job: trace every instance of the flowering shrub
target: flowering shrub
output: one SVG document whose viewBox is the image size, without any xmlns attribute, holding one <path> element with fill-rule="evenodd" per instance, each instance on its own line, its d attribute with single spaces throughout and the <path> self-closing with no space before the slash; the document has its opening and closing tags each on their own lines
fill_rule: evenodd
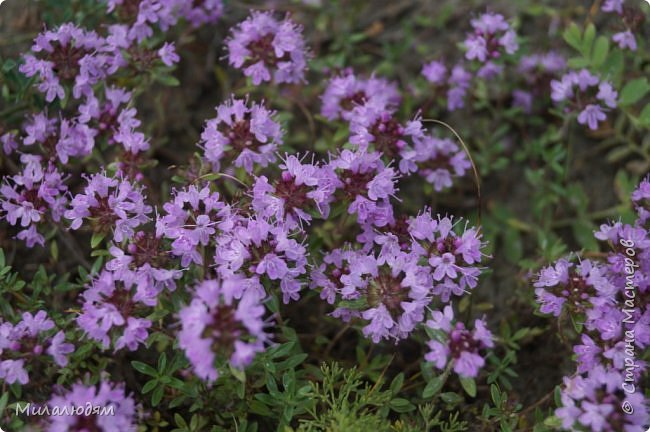
<svg viewBox="0 0 650 432">
<path fill-rule="evenodd" d="M 0 25 L 0 172 L 0 425 L 10 430 L 100 431 L 343 431 L 514 430 L 643 431 L 650 427 L 648 399 L 650 248 L 650 115 L 647 42 L 650 5 L 608 0 L 590 8 L 511 5 L 508 12 L 443 1 L 440 5 L 370 2 L 277 1 L 248 5 L 218 0 L 125 0 L 58 2 L 48 0 L 28 6 L 9 0 L 0 7 L 1 19 L 26 14 L 6 35 Z"/>
</svg>

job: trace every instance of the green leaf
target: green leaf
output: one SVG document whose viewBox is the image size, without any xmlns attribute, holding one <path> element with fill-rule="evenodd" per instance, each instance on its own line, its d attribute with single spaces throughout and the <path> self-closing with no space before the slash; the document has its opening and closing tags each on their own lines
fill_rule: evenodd
<svg viewBox="0 0 650 432">
<path fill-rule="evenodd" d="M 508 261 L 514 264 L 518 263 L 521 259 L 523 255 L 523 245 L 521 237 L 518 230 L 514 228 L 508 227 L 504 234 L 504 255 Z"/>
<path fill-rule="evenodd" d="M 412 404 L 406 399 L 401 398 L 397 398 L 390 401 L 389 405 L 392 410 L 397 412 L 400 413 L 407 412 L 411 411 L 415 409 L 415 406 Z"/>
<path fill-rule="evenodd" d="M 155 76 L 156 81 L 164 85 L 169 86 L 175 87 L 180 85 L 180 81 L 175 77 L 171 75 L 159 75 Z"/>
<path fill-rule="evenodd" d="M 576 69 L 584 68 L 590 65 L 589 60 L 583 57 L 574 57 L 569 59 L 567 63 L 569 67 Z"/>
<path fill-rule="evenodd" d="M 650 85 L 646 77 L 642 77 L 628 82 L 623 88 L 620 95 L 619 101 L 619 105 L 624 106 L 631 105 L 635 103 L 644 97 L 650 89 Z"/>
<path fill-rule="evenodd" d="M 497 385 L 493 384 L 492 384 L 490 388 L 491 396 L 494 403 L 496 407 L 501 407 L 501 394 L 499 389 Z"/>
<path fill-rule="evenodd" d="M 475 397 L 476 395 L 477 390 L 476 388 L 476 384 L 473 378 L 469 377 L 462 377 L 461 375 L 460 380 L 461 384 L 466 393 L 471 397 Z"/>
<path fill-rule="evenodd" d="M 50 245 L 50 253 L 54 261 L 57 262 L 59 257 L 59 253 L 58 244 L 56 240 L 53 240 Z"/>
<path fill-rule="evenodd" d="M 601 76 L 610 77 L 615 82 L 617 82 L 618 76 L 623 72 L 624 64 L 624 56 L 622 50 L 613 50 L 607 57 L 607 58 L 600 68 L 600 72 Z"/>
<path fill-rule="evenodd" d="M 463 397 L 457 393 L 453 392 L 445 392 L 440 395 L 441 398 L 444 402 L 448 404 L 453 405 L 457 404 L 463 401 Z"/>
<path fill-rule="evenodd" d="M 592 46 L 596 35 L 596 29 L 593 23 L 590 23 L 584 33 L 582 39 L 580 50 L 584 57 L 589 57 L 592 50 Z"/>
<path fill-rule="evenodd" d="M 428 382 L 423 391 L 422 398 L 427 399 L 431 398 L 431 397 L 439 392 L 443 386 L 445 381 L 443 376 L 436 376 L 432 380 Z"/>
<path fill-rule="evenodd" d="M 401 389 L 403 385 L 404 379 L 404 375 L 403 373 L 399 373 L 392 381 L 390 385 L 390 390 L 392 394 L 393 395 L 397 395 Z"/>
<path fill-rule="evenodd" d="M 156 379 L 152 379 L 154 380 L 151 380 L 146 383 L 145 384 L 142 389 L 142 394 L 146 394 L 153 390 L 158 384 L 158 382 Z"/>
<path fill-rule="evenodd" d="M 581 32 L 579 28 L 576 24 L 572 22 L 563 34 L 564 40 L 571 46 L 577 50 L 581 50 L 581 42 L 582 38 L 581 36 Z"/>
<path fill-rule="evenodd" d="M 593 50 L 591 57 L 592 65 L 595 67 L 600 67 L 605 61 L 609 52 L 609 40 L 604 36 L 599 36 L 596 41 L 594 45 Z"/>
<path fill-rule="evenodd" d="M 4 393 L 0 399 L 0 413 L 4 413 L 8 402 L 9 394 L 10 393 Z"/>
<path fill-rule="evenodd" d="M 246 383 L 246 376 L 245 371 L 237 368 L 229 364 L 229 367 L 230 371 L 235 378 L 239 381 L 243 383 Z"/>
<path fill-rule="evenodd" d="M 642 125 L 648 127 L 650 127 L 650 103 L 644 107 L 639 116 L 639 120 Z"/>
<path fill-rule="evenodd" d="M 180 414 L 176 413 L 174 416 L 174 419 L 177 426 L 184 429 L 189 429 L 188 425 L 184 419 Z"/>
<path fill-rule="evenodd" d="M 561 407 L 562 405 L 561 396 L 562 392 L 561 391 L 560 386 L 556 386 L 554 390 L 554 401 L 557 407 Z"/>
<path fill-rule="evenodd" d="M 92 235 L 91 242 L 91 248 L 94 249 L 101 243 L 104 238 L 105 238 L 106 234 L 101 232 L 97 232 Z"/>
<path fill-rule="evenodd" d="M 163 352 L 159 357 L 157 367 L 158 370 L 161 374 L 165 372 L 164 371 L 167 365 L 167 357 L 165 352 Z"/>
<path fill-rule="evenodd" d="M 156 387 L 156 388 L 152 394 L 151 401 L 153 407 L 157 406 L 160 402 L 162 400 L 164 388 L 163 386 L 158 386 L 160 387 Z"/>
<path fill-rule="evenodd" d="M 131 364 L 136 370 L 146 375 L 153 376 L 151 377 L 156 377 L 158 376 L 158 372 L 152 367 L 142 362 L 138 361 L 132 361 Z"/>
<path fill-rule="evenodd" d="M 595 227 L 590 221 L 584 220 L 576 220 L 572 226 L 573 234 L 580 244 L 585 250 L 598 250 L 598 243 L 594 236 Z"/>
</svg>

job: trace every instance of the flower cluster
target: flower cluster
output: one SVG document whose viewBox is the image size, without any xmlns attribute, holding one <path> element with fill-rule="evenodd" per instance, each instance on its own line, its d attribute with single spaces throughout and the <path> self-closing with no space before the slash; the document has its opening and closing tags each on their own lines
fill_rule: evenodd
<svg viewBox="0 0 650 432">
<path fill-rule="evenodd" d="M 562 427 L 567 429 L 576 430 L 578 426 L 582 429 L 594 432 L 601 431 L 612 431 L 641 432 L 645 431 L 650 417 L 644 396 L 640 391 L 627 394 L 620 384 L 625 382 L 625 377 L 620 371 L 608 369 L 598 366 L 589 371 L 585 376 L 565 377 L 561 397 L 562 407 L 556 410 L 556 415 L 562 422 Z"/>
<path fill-rule="evenodd" d="M 265 167 L 276 160 L 275 152 L 282 143 L 283 135 L 280 124 L 273 119 L 275 113 L 267 109 L 261 104 L 254 103 L 249 107 L 247 101 L 234 98 L 216 107 L 217 114 L 215 118 L 208 120 L 201 136 L 201 144 L 204 149 L 205 159 L 212 164 L 213 170 L 218 171 L 223 160 L 237 167 L 243 167 L 249 174 L 253 173 L 254 165 Z"/>
<path fill-rule="evenodd" d="M 635 33 L 637 30 L 641 30 L 641 26 L 644 20 L 643 12 L 634 8 L 624 5 L 624 0 L 605 0 L 602 4 L 601 9 L 603 12 L 615 14 L 619 15 L 625 30 L 616 33 L 612 36 L 612 40 L 622 49 L 628 49 L 632 51 L 637 51 L 637 43 Z"/>
<path fill-rule="evenodd" d="M 349 214 L 356 214 L 358 222 L 363 225 L 383 226 L 394 221 L 393 210 L 390 199 L 397 191 L 397 174 L 393 168 L 385 166 L 381 158 L 381 154 L 377 152 L 369 152 L 360 150 L 352 151 L 346 149 L 329 162 L 329 166 L 336 174 L 338 180 L 335 184 L 337 201 L 349 204 L 347 210 Z"/>
<path fill-rule="evenodd" d="M 235 281 L 247 291 L 258 292 L 260 296 L 265 291 L 259 279 L 265 276 L 269 280 L 279 284 L 285 303 L 299 299 L 302 286 L 299 277 L 306 273 L 307 253 L 304 246 L 291 237 L 297 232 L 288 230 L 286 225 L 276 222 L 270 222 L 263 218 L 251 218 L 240 218 L 228 231 L 224 231 L 216 240 L 216 252 L 214 258 L 219 275 L 225 280 Z"/>
<path fill-rule="evenodd" d="M 519 47 L 516 34 L 502 15 L 493 13 L 485 13 L 478 18 L 470 20 L 474 32 L 468 35 L 464 42 L 466 50 L 465 57 L 469 60 L 477 60 L 484 64 L 478 74 L 486 78 L 500 73 L 501 67 L 492 62 L 505 54 L 511 55 L 515 53 Z"/>
<path fill-rule="evenodd" d="M 650 182 L 645 179 L 631 195 L 639 217 L 633 225 L 618 222 L 602 225 L 594 237 L 609 243 L 611 250 L 605 261 L 581 260 L 577 265 L 566 259 L 562 259 L 541 271 L 535 284 L 537 297 L 541 312 L 559 316 L 567 312 L 575 322 L 580 322 L 580 341 L 573 346 L 577 364 L 577 376 L 566 378 L 562 391 L 562 406 L 555 414 L 562 419 L 564 427 L 571 428 L 578 424 L 592 431 L 641 430 L 650 418 L 650 414 L 641 394 L 634 390 L 637 383 L 647 375 L 647 364 L 635 355 L 650 347 L 650 311 L 647 294 L 650 284 L 650 238 L 647 225 L 648 203 Z M 625 415 L 619 410 L 624 398 L 632 407 L 635 415 Z"/>
<path fill-rule="evenodd" d="M 617 104 L 618 93 L 614 89 L 611 83 L 602 80 L 597 76 L 584 69 L 576 72 L 572 71 L 567 73 L 559 80 L 555 80 L 551 81 L 551 87 L 552 91 L 551 98 L 557 103 L 566 103 L 566 112 L 579 112 L 578 121 L 580 124 L 587 125 L 590 129 L 595 130 L 599 128 L 599 123 L 605 121 L 607 117 L 605 113 L 607 108 L 615 108 Z"/>
<path fill-rule="evenodd" d="M 182 309 L 179 314 L 182 326 L 178 336 L 179 345 L 185 352 L 197 376 L 211 383 L 215 381 L 219 375 L 217 368 L 224 360 L 234 367 L 242 368 L 251 363 L 256 353 L 263 351 L 269 336 L 264 331 L 265 324 L 262 318 L 265 310 L 257 291 L 243 290 L 239 280 L 203 280 L 196 288 L 194 296 L 190 304 Z"/>
<path fill-rule="evenodd" d="M 85 219 L 90 219 L 94 233 L 107 234 L 113 230 L 113 238 L 117 243 L 133 236 L 136 228 L 150 220 L 147 214 L 152 212 L 151 207 L 145 203 L 145 198 L 140 188 L 126 180 L 107 176 L 103 173 L 97 173 L 86 178 L 88 184 L 84 189 L 84 193 L 76 194 L 70 202 L 71 208 L 64 213 L 65 217 L 72 221 L 70 228 L 75 230 L 81 227 Z"/>
<path fill-rule="evenodd" d="M 303 82 L 306 69 L 308 56 L 302 34 L 302 27 L 294 23 L 287 17 L 281 21 L 277 20 L 270 12 L 253 11 L 249 17 L 231 30 L 231 38 L 227 41 L 228 57 L 229 63 L 237 69 L 242 69 L 245 76 L 250 77 L 254 86 L 272 79 L 277 83 L 298 83 Z"/>
<path fill-rule="evenodd" d="M 171 247 L 171 254 L 181 257 L 181 267 L 188 267 L 190 263 L 203 264 L 203 255 L 200 248 L 208 245 L 212 236 L 220 229 L 227 230 L 232 229 L 234 223 L 229 206 L 220 201 L 219 193 L 211 191 L 209 187 L 198 188 L 193 185 L 186 188 L 175 191 L 173 199 L 162 206 L 166 214 L 159 216 L 156 222 L 156 237 L 162 237 L 173 240 Z"/>
<path fill-rule="evenodd" d="M 525 89 L 517 89 L 513 91 L 513 105 L 521 108 L 524 112 L 529 113 L 532 111 L 534 100 L 540 98 L 548 99 L 548 90 L 551 80 L 555 79 L 559 73 L 565 70 L 566 66 L 566 61 L 562 55 L 554 51 L 550 51 L 543 54 L 535 54 L 523 56 L 520 58 L 517 71 L 524 79 L 525 85 Z"/>
<path fill-rule="evenodd" d="M 107 46 L 106 40 L 93 31 L 87 31 L 72 24 L 63 24 L 55 30 L 42 32 L 36 39 L 31 53 L 24 56 L 24 61 L 19 70 L 29 77 L 38 76 L 38 90 L 45 94 L 48 102 L 67 97 L 62 83 L 73 83 L 72 94 L 77 99 L 92 93 L 92 87 L 120 67 L 121 56 L 115 56 Z M 38 54 L 42 58 L 37 58 L 34 54 Z"/>
<path fill-rule="evenodd" d="M 125 348 L 133 351 L 148 338 L 148 330 L 152 324 L 151 320 L 141 317 L 148 315 L 157 302 L 157 292 L 146 285 L 139 284 L 133 273 L 120 273 L 103 270 L 99 275 L 81 295 L 83 302 L 82 312 L 77 318 L 78 325 L 88 337 L 100 343 L 104 349 L 112 345 L 115 351 Z"/>
<path fill-rule="evenodd" d="M 48 317 L 46 312 L 42 310 L 33 315 L 28 312 L 22 313 L 22 320 L 14 325 L 8 322 L 0 322 L 0 378 L 8 384 L 19 383 L 24 385 L 30 381 L 27 367 L 42 364 L 39 360 L 43 359 L 46 354 L 60 367 L 65 367 L 68 363 L 68 355 L 74 351 L 74 345 L 65 342 L 65 334 L 62 330 L 56 331 L 55 323 Z"/>
<path fill-rule="evenodd" d="M 322 103 L 321 114 L 329 120 L 335 120 L 339 118 L 349 121 L 355 116 L 355 109 L 369 106 L 376 110 L 394 110 L 401 98 L 395 84 L 384 79 L 373 76 L 367 79 L 357 77 L 351 69 L 346 69 L 339 75 L 333 77 L 329 80 L 326 88 L 321 97 Z"/>
<path fill-rule="evenodd" d="M 426 135 L 421 138 L 414 140 L 413 148 L 409 148 L 402 152 L 403 159 L 400 162 L 400 170 L 404 173 L 416 172 L 421 176 L 425 178 L 427 182 L 432 184 L 437 192 L 441 191 L 452 186 L 452 176 L 459 177 L 464 176 L 467 171 L 471 166 L 468 156 L 453 140 L 446 138 L 440 138 L 428 135 Z"/>
<path fill-rule="evenodd" d="M 427 81 L 446 94 L 447 102 L 447 110 L 454 111 L 465 107 L 465 99 L 472 80 L 472 74 L 460 63 L 453 66 L 450 70 L 442 61 L 435 60 L 423 65 L 422 74 Z"/>
<path fill-rule="evenodd" d="M 261 176 L 257 178 L 253 187 L 253 195 L 252 206 L 256 213 L 267 219 L 274 219 L 280 221 L 290 229 L 312 221 L 311 213 L 316 212 L 321 218 L 327 218 L 337 182 L 337 178 L 332 169 L 328 165 L 322 166 L 316 163 L 303 163 L 306 155 L 302 159 L 294 155 L 285 155 L 283 162 L 278 167 L 282 169 L 281 176 L 271 184 L 266 176 Z"/>
<path fill-rule="evenodd" d="M 453 323 L 454 316 L 452 307 L 447 305 L 442 312 L 433 310 L 430 320 L 426 323 L 430 329 L 435 330 L 434 334 L 440 339 L 431 339 L 428 344 L 431 351 L 425 355 L 425 359 L 431 362 L 439 369 L 444 369 L 449 365 L 455 373 L 462 377 L 473 378 L 477 376 L 479 371 L 485 364 L 484 358 L 480 353 L 481 351 L 494 346 L 492 334 L 487 328 L 486 322 L 482 319 L 476 319 L 473 331 L 468 330 L 462 322 Z"/>
<path fill-rule="evenodd" d="M 164 31 L 175 25 L 182 17 L 190 22 L 193 27 L 198 27 L 205 24 L 215 23 L 223 13 L 223 5 L 222 0 L 199 0 L 191 2 L 180 0 L 108 0 L 107 4 L 109 13 L 115 13 L 121 22 L 126 23 L 118 25 L 125 38 L 130 42 L 136 41 L 140 42 L 152 36 L 154 32 L 154 25 Z"/>
<path fill-rule="evenodd" d="M 353 318 L 360 318 L 368 323 L 362 331 L 376 342 L 382 339 L 400 340 L 407 337 L 424 318 L 425 309 L 435 299 L 447 304 L 452 294 L 460 296 L 467 290 L 475 287 L 480 269 L 476 266 L 481 260 L 481 237 L 475 228 L 466 228 L 463 235 L 454 233 L 452 220 L 448 217 L 433 219 L 428 209 L 416 217 L 405 221 L 397 221 L 383 228 L 381 232 L 366 230 L 362 239 L 365 243 L 365 248 L 357 250 L 351 248 L 334 250 L 324 257 L 324 263 L 312 271 L 310 288 L 321 290 L 321 297 L 332 303 L 339 299 L 339 306 L 332 314 L 347 321 Z"/>
<path fill-rule="evenodd" d="M 62 394 L 53 396 L 49 401 L 47 406 L 51 416 L 47 419 L 49 431 L 66 431 L 70 430 L 89 431 L 93 430 L 135 432 L 137 428 L 135 423 L 136 411 L 135 401 L 132 397 L 126 394 L 123 384 L 115 384 L 102 380 L 98 386 L 90 386 L 79 383 L 74 384 L 70 390 Z"/>
<path fill-rule="evenodd" d="M 50 162 L 44 167 L 40 156 L 21 154 L 21 161 L 24 165 L 22 172 L 13 176 L 4 178 L 4 183 L 0 187 L 0 216 L 13 226 L 19 225 L 22 229 L 17 235 L 18 239 L 25 241 L 26 245 L 31 248 L 36 244 L 44 245 L 45 239 L 37 230 L 37 225 L 45 223 L 48 215 L 55 222 L 59 222 L 64 212 L 67 202 L 66 194 L 67 186 L 63 183 L 64 177 Z"/>
</svg>

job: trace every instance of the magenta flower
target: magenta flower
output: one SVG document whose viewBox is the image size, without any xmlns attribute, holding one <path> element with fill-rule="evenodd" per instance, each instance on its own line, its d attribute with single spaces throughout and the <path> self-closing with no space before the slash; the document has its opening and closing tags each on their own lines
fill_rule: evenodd
<svg viewBox="0 0 650 432">
<path fill-rule="evenodd" d="M 433 363 L 436 368 L 443 369 L 450 363 L 455 373 L 462 377 L 476 377 L 485 363 L 484 357 L 479 352 L 494 346 L 492 334 L 487 328 L 484 320 L 480 319 L 475 320 L 474 331 L 469 331 L 461 321 L 452 325 L 453 313 L 451 306 L 446 306 L 443 313 L 436 311 L 432 312 L 432 320 L 426 322 L 431 329 L 436 330 L 439 340 L 431 340 L 427 343 L 431 351 L 425 355 L 425 360 Z"/>
<path fill-rule="evenodd" d="M 55 395 L 49 400 L 48 405 L 50 412 L 66 413 L 62 415 L 53 415 L 48 418 L 48 431 L 65 431 L 80 427 L 84 430 L 118 431 L 133 432 L 137 431 L 135 415 L 136 416 L 135 402 L 131 396 L 127 396 L 123 384 L 116 385 L 107 381 L 101 381 L 98 386 L 87 386 L 80 383 L 74 384 L 70 390 L 59 395 Z M 72 408 L 78 407 L 84 407 L 82 413 L 69 414 Z M 90 413 L 84 412 L 87 406 L 91 408 Z"/>
<path fill-rule="evenodd" d="M 307 54 L 302 34 L 302 27 L 294 23 L 287 17 L 280 22 L 269 12 L 252 11 L 248 18 L 231 29 L 231 36 L 227 43 L 229 64 L 238 69 L 243 69 L 244 75 L 251 78 L 254 85 L 258 85 L 273 78 L 276 83 L 299 83 L 304 81 L 304 75 L 307 68 Z"/>
<path fill-rule="evenodd" d="M 330 120 L 342 118 L 348 121 L 352 120 L 354 109 L 368 105 L 378 110 L 393 111 L 401 99 L 399 92 L 395 83 L 373 76 L 367 79 L 356 77 L 352 70 L 345 70 L 343 74 L 335 76 L 330 79 L 324 92 L 321 96 L 322 103 L 321 114 Z"/>
<path fill-rule="evenodd" d="M 207 186 L 200 189 L 192 185 L 187 188 L 174 191 L 174 199 L 164 204 L 163 207 L 165 214 L 157 217 L 156 226 L 156 238 L 164 237 L 173 240 L 170 251 L 173 255 L 181 257 L 181 267 L 188 267 L 190 263 L 203 264 L 203 257 L 199 250 L 200 246 L 207 246 L 218 229 L 231 229 L 234 223 L 232 216 L 231 207 L 222 202 L 218 193 L 212 191 Z"/>
<path fill-rule="evenodd" d="M 145 287 L 136 283 L 131 274 L 117 274 L 104 269 L 99 275 L 82 294 L 83 302 L 82 312 L 76 320 L 78 325 L 86 336 L 100 343 L 104 349 L 109 348 L 112 344 L 115 352 L 125 347 L 133 351 L 148 338 L 148 328 L 152 325 L 151 321 L 141 317 L 148 315 L 157 302 L 157 293 L 148 291 Z"/>
<path fill-rule="evenodd" d="M 265 310 L 260 302 L 261 298 L 253 291 L 239 292 L 239 282 L 206 280 L 197 286 L 191 303 L 180 311 L 179 316 L 182 328 L 178 335 L 179 345 L 184 351 L 198 377 L 210 383 L 214 382 L 218 377 L 217 365 L 224 361 L 228 362 L 235 368 L 245 368 L 253 359 L 255 354 L 263 350 L 268 337 L 264 331 L 265 324 L 262 318 Z"/>
<path fill-rule="evenodd" d="M 274 120 L 275 112 L 268 110 L 261 104 L 252 103 L 249 108 L 247 100 L 233 98 L 216 108 L 217 114 L 215 118 L 208 120 L 201 136 L 201 145 L 204 149 L 205 159 L 212 163 L 214 169 L 219 170 L 223 159 L 237 167 L 242 167 L 251 175 L 255 164 L 264 167 L 276 160 L 275 154 L 283 140 L 283 134 L 280 124 Z"/>
<path fill-rule="evenodd" d="M 72 93 L 76 99 L 92 93 L 92 86 L 105 78 L 108 74 L 109 54 L 106 54 L 105 40 L 94 32 L 84 30 L 70 23 L 66 23 L 52 31 L 46 31 L 38 35 L 30 53 L 24 56 L 24 63 L 20 67 L 20 71 L 29 77 L 38 76 L 38 90 L 46 95 L 46 102 L 51 102 L 57 98 L 62 99 L 66 96 L 63 84 L 73 84 Z"/>
<path fill-rule="evenodd" d="M 260 283 L 260 278 L 267 277 L 275 286 L 279 283 L 284 303 L 299 299 L 302 283 L 298 278 L 306 272 L 307 254 L 305 247 L 293 238 L 295 231 L 289 231 L 286 224 L 275 222 L 270 222 L 263 218 L 240 218 L 229 231 L 224 231 L 216 240 L 217 244 L 215 256 L 215 261 L 219 275 L 225 280 L 239 280 L 240 288 L 245 291 L 250 290 L 264 293 L 264 289 Z"/>
<path fill-rule="evenodd" d="M 499 58 L 503 53 L 510 54 L 514 54 L 518 49 L 518 45 L 516 33 L 512 30 L 502 15 L 491 13 L 485 13 L 478 18 L 471 20 L 471 24 L 474 30 L 473 34 L 468 35 L 464 43 L 466 50 L 465 56 L 469 60 L 477 60 L 483 63 L 492 59 Z"/>
<path fill-rule="evenodd" d="M 48 316 L 46 311 L 42 310 L 33 315 L 29 312 L 22 313 L 22 320 L 15 325 L 8 322 L 0 322 L 0 378 L 10 385 L 17 382 L 23 385 L 29 383 L 29 372 L 35 364 L 43 363 L 44 358 L 48 362 L 52 361 L 62 368 L 68 363 L 68 355 L 75 350 L 74 345 L 65 342 L 65 335 L 63 331 L 57 331 L 55 324 Z"/>
<path fill-rule="evenodd" d="M 634 35 L 631 31 L 627 30 L 627 31 L 617 33 L 612 36 L 612 40 L 617 43 L 620 48 L 623 49 L 627 48 L 633 51 L 637 51 L 637 44 L 636 39 Z"/>
<path fill-rule="evenodd" d="M 291 229 L 302 226 L 303 222 L 308 224 L 312 219 L 311 210 L 316 211 L 323 218 L 327 218 L 338 179 L 332 169 L 327 165 L 323 166 L 312 163 L 303 163 L 306 155 L 301 158 L 293 155 L 285 155 L 284 162 L 278 166 L 283 170 L 279 179 L 272 183 L 264 176 L 258 177 L 253 187 L 253 194 L 252 207 L 257 214 L 267 219 L 272 218 L 286 224 L 287 228 Z"/>
<path fill-rule="evenodd" d="M 108 177 L 101 173 L 99 173 L 86 177 L 88 184 L 84 189 L 84 193 L 75 195 L 70 204 L 71 208 L 65 212 L 65 218 L 72 220 L 70 228 L 74 230 L 79 229 L 83 223 L 84 219 L 88 219 L 92 222 L 94 232 L 108 232 L 113 231 L 113 238 L 117 243 L 133 236 L 136 228 L 150 220 L 147 214 L 151 212 L 151 207 L 144 203 L 145 198 L 140 189 L 129 182 L 121 179 Z"/>
</svg>

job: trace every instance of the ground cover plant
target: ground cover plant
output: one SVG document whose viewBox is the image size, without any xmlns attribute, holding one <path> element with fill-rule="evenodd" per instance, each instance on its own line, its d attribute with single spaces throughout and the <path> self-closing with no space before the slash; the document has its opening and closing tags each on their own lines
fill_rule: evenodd
<svg viewBox="0 0 650 432">
<path fill-rule="evenodd" d="M 0 7 L 0 428 L 11 431 L 594 431 L 646 431 L 650 425 L 648 402 L 650 326 L 650 53 L 650 3 L 634 0 L 483 2 L 374 1 L 80 0 L 4 1 Z"/>
</svg>

